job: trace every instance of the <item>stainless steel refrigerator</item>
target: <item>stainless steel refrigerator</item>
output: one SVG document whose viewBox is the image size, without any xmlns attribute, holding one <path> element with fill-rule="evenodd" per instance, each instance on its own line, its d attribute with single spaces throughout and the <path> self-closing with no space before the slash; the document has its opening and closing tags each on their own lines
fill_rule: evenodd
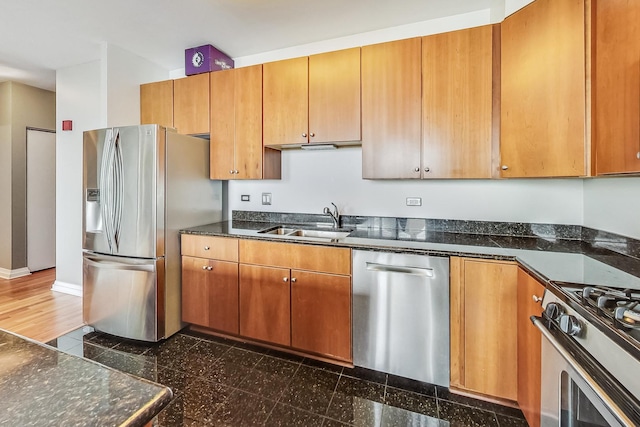
<svg viewBox="0 0 640 427">
<path fill-rule="evenodd" d="M 222 190 L 220 181 L 209 181 L 209 140 L 182 135 L 157 125 L 144 125 L 103 129 L 84 132 L 83 159 L 83 317 L 85 322 L 100 331 L 126 338 L 154 342 L 170 336 L 181 328 L 181 272 L 180 249 L 178 229 L 220 221 L 222 216 Z"/>
</svg>

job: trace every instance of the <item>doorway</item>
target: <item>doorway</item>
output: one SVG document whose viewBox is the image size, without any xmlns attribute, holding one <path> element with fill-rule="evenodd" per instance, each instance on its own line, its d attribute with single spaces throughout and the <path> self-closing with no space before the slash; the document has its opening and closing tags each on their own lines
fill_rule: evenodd
<svg viewBox="0 0 640 427">
<path fill-rule="evenodd" d="M 31 272 L 42 270 L 55 267 L 56 225 L 56 136 L 55 131 L 31 128 L 27 128 L 26 148 L 27 160 L 26 165 L 27 179 L 26 183 L 27 191 L 27 266 Z"/>
</svg>

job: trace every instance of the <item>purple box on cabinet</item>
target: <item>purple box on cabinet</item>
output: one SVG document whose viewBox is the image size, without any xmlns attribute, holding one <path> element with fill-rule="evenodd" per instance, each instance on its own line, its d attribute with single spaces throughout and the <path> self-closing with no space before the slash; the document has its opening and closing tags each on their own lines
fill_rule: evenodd
<svg viewBox="0 0 640 427">
<path fill-rule="evenodd" d="M 227 55 L 211 45 L 202 46 L 191 48 L 185 50 L 185 74 L 190 75 L 233 68 L 234 68 L 234 61 Z"/>
</svg>

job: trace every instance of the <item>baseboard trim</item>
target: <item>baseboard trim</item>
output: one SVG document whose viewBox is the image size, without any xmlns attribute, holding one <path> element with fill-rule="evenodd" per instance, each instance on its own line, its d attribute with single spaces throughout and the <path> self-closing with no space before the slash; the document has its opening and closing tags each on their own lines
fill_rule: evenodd
<svg viewBox="0 0 640 427">
<path fill-rule="evenodd" d="M 26 267 L 22 268 L 12 270 L 1 268 L 0 269 L 0 279 L 13 279 L 15 278 L 27 276 L 31 274 L 30 270 Z"/>
<path fill-rule="evenodd" d="M 64 282 L 57 280 L 53 284 L 51 290 L 71 295 L 82 297 L 82 287 L 78 285 Z"/>
</svg>

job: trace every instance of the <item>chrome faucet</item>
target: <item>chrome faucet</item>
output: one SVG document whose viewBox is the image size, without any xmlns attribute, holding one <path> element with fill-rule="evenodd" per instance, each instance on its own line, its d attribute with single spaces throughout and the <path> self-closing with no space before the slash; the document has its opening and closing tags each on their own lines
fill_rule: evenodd
<svg viewBox="0 0 640 427">
<path fill-rule="evenodd" d="M 323 212 L 325 214 L 331 216 L 331 217 L 333 221 L 333 228 L 339 228 L 339 219 L 340 215 L 337 206 L 332 202 L 331 204 L 334 208 L 333 212 L 331 211 L 329 207 L 324 207 Z"/>
</svg>

